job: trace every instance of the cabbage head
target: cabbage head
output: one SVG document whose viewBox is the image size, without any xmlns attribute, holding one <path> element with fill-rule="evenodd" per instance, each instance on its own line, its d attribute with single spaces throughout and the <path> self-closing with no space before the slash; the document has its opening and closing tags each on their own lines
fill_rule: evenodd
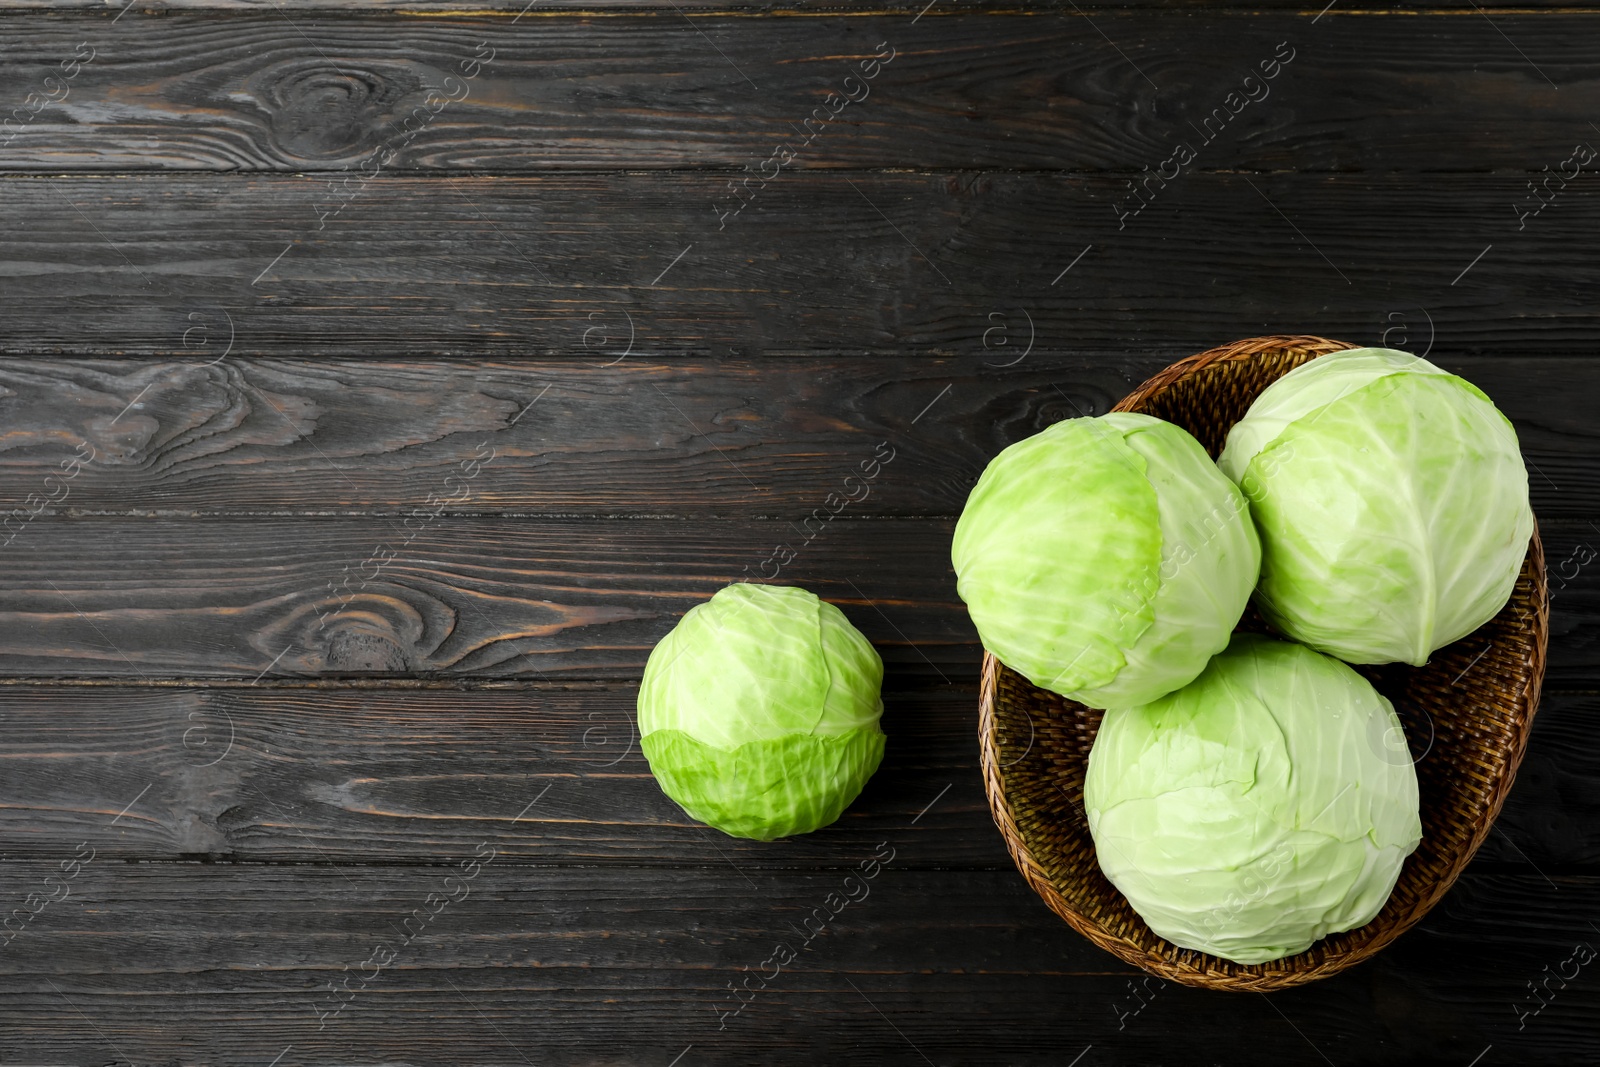
<svg viewBox="0 0 1600 1067">
<path fill-rule="evenodd" d="M 1332 353 L 1304 364 L 1267 387 L 1231 431 L 1218 465 L 1244 490 L 1262 541 L 1263 560 L 1257 600 L 1264 614 L 1283 634 L 1353 663 L 1425 663 L 1432 651 L 1463 637 L 1491 619 L 1511 596 L 1533 529 L 1527 475 L 1513 427 L 1480 389 L 1418 357 L 1394 350 L 1369 348 Z"/>
<path fill-rule="evenodd" d="M 860 792 L 881 761 L 886 739 L 880 728 L 883 663 L 874 648 L 837 607 L 798 587 L 735 583 L 690 610 L 654 648 L 647 663 L 637 702 L 641 747 L 663 791 L 694 818 L 733 836 L 765 841 L 811 831 L 833 822 Z"/>
<path fill-rule="evenodd" d="M 1411 760 L 1388 758 L 1370 739 L 1401 730 L 1391 704 L 1348 665 L 1299 645 L 1243 633 L 1188 686 L 1143 706 L 1107 711 L 1090 752 L 1083 801 L 1101 869 L 1153 931 L 1172 943 L 1247 965 L 1298 954 L 1324 936 L 1362 926 L 1379 912 L 1421 836 L 1417 779 Z"/>
<path fill-rule="evenodd" d="M 966 504 L 954 533 L 952 557 L 960 594 L 987 649 L 1035 684 L 1096 708 L 1144 703 L 1191 681 L 1226 644 L 1258 576 L 1260 549 L 1243 498 L 1192 436 L 1173 424 L 1142 414 L 1114 412 L 1101 417 L 1065 420 L 1002 451 L 985 469 Z"/>
</svg>

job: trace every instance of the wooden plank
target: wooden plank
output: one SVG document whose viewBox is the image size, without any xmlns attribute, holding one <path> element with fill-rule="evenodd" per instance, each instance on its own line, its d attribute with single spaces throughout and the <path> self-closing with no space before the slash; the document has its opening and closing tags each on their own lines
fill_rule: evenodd
<svg viewBox="0 0 1600 1067">
<path fill-rule="evenodd" d="M 374 690 L 336 692 L 277 689 L 0 688 L 0 719 L 8 726 L 0 753 L 8 772 L 0 780 L 0 835 L 9 858 L 55 856 L 63 839 L 83 840 L 111 859 L 195 857 L 231 861 L 423 862 L 489 841 L 506 864 L 737 865 L 737 870 L 833 865 L 841 855 L 865 854 L 892 831 L 904 866 L 1006 866 L 1010 863 L 988 812 L 977 767 L 976 690 L 968 685 L 886 693 L 885 731 L 890 735 L 884 764 L 840 823 L 780 844 L 742 841 L 697 826 L 659 790 L 639 749 L 635 722 L 636 686 L 538 685 L 485 691 Z"/>
<path fill-rule="evenodd" d="M 1316 1062 L 1409 1063 L 1429 1054 L 1464 1064 L 1491 1042 L 1506 1063 L 1590 1062 L 1599 1049 L 1592 1021 L 1600 996 L 1588 975 L 1567 984 L 1519 1033 L 1512 1005 L 1530 1002 L 1526 984 L 1597 938 L 1581 918 L 1600 909 L 1600 879 L 1562 879 L 1556 891 L 1530 875 L 1471 871 L 1423 925 L 1364 967 L 1266 1001 L 1149 983 L 1142 1011 L 1128 989 L 1133 973 L 1054 919 L 1014 872 L 901 870 L 895 855 L 806 943 L 800 924 L 847 885 L 844 872 L 758 872 L 754 889 L 725 866 L 674 871 L 512 867 L 482 862 L 469 880 L 459 865 L 471 852 L 423 868 L 251 867 L 89 862 L 67 883 L 52 864 L 0 863 L 9 895 L 62 893 L 6 946 L 0 1012 L 9 1054 L 18 1062 L 151 1062 L 179 1048 L 193 1062 L 306 1063 L 668 1063 L 694 1045 L 684 1063 L 817 1062 L 840 1063 L 994 1062 L 1062 1065 L 1092 1044 L 1099 1062 L 1168 1063 L 1176 1030 L 1192 1048 L 1229 1048 L 1232 1063 Z M 737 1016 L 728 986 L 749 976 L 753 996 Z M 871 851 L 840 856 L 849 870 L 871 870 Z M 789 945 L 796 958 L 774 973 L 776 945 Z"/>
<path fill-rule="evenodd" d="M 0 180 L 0 220 L 9 238 L 2 270 L 9 297 L 0 317 L 9 352 L 215 357 L 232 355 L 617 359 L 632 335 L 631 360 L 687 355 L 719 360 L 810 351 L 1016 360 L 1024 336 L 1041 352 L 1140 352 L 1175 358 L 1228 340 L 1273 332 L 1313 332 L 1360 341 L 1408 336 L 1416 348 L 1444 355 L 1591 356 L 1600 319 L 1591 297 L 1598 270 L 1583 234 L 1600 226 L 1600 197 L 1561 198 L 1520 232 L 1512 205 L 1528 195 L 1521 175 L 1311 176 L 1187 175 L 1129 221 L 1123 179 L 1039 174 L 835 174 L 791 172 L 720 232 L 712 206 L 722 182 L 707 175 L 639 174 L 461 179 L 384 178 L 322 231 L 316 230 L 325 185 L 289 177 L 155 175 Z"/>
<path fill-rule="evenodd" d="M 410 16 L 379 22 L 363 14 L 323 11 L 301 21 L 281 9 L 209 15 L 183 12 L 111 22 L 103 15 L 0 14 L 9 63 L 0 73 L 0 98 L 19 110 L 0 139 L 0 168 L 59 173 L 64 169 L 369 170 L 525 171 L 553 168 L 760 168 L 782 142 L 793 142 L 793 167 L 898 167 L 1155 171 L 1179 141 L 1191 141 L 1203 169 L 1372 171 L 1552 170 L 1590 130 L 1597 74 L 1592 14 L 1505 14 L 1492 23 L 1466 3 L 1455 11 L 1418 18 L 1328 16 L 1238 10 L 1186 19 L 1180 35 L 1166 14 L 1111 11 L 1091 18 L 1073 10 L 917 19 L 904 14 L 754 19 L 743 13 L 688 16 L 666 4 L 634 15 L 508 18 Z M 823 104 L 815 127 L 801 126 Z"/>
<path fill-rule="evenodd" d="M 542 361 L 537 364 L 230 359 L 214 368 L 195 363 L 0 359 L 0 503 L 37 507 L 28 494 L 57 498 L 52 510 L 212 513 L 408 511 L 431 493 L 450 498 L 450 512 L 615 517 L 767 515 L 801 521 L 836 492 L 851 496 L 849 515 L 955 515 L 982 466 L 1016 434 L 1071 412 L 1070 403 L 1103 412 L 1159 363 L 1111 356 L 1039 358 L 1012 369 L 984 368 L 977 360 L 864 360 L 838 356 L 765 361 Z M 1574 476 L 1584 442 L 1559 432 L 1553 437 L 1574 455 L 1552 454 L 1547 469 Z M 86 460 L 65 483 L 43 484 L 75 456 Z M 1565 376 L 1568 363 L 1553 359 L 1544 370 Z"/>
<path fill-rule="evenodd" d="M 1584 621 L 1600 608 L 1600 567 L 1595 566 L 1600 554 L 1600 540 L 1593 522 L 1561 526 L 1541 523 L 1541 536 L 1545 539 L 1551 594 L 1550 632 L 1546 684 L 1553 687 L 1600 688 L 1600 679 L 1593 668 L 1600 665 L 1600 635 L 1589 629 Z"/>
<path fill-rule="evenodd" d="M 545 360 L 534 364 L 230 358 L 224 361 L 0 359 L 0 512 L 10 512 L 13 532 L 28 512 L 237 515 L 284 513 L 406 513 L 441 495 L 450 513 L 583 517 L 782 517 L 799 523 L 836 493 L 852 498 L 841 515 L 954 517 L 984 465 L 1004 447 L 1064 417 L 1104 412 L 1169 360 L 1148 353 L 1032 354 L 1009 368 L 997 335 L 987 357 L 876 359 L 798 355 L 779 360 Z M 1516 425 L 1530 464 L 1534 510 L 1545 521 L 1600 518 L 1600 443 L 1593 434 L 1591 396 L 1600 390 L 1600 362 L 1531 356 L 1517 361 L 1434 353 L 1438 362 L 1484 389 Z M 1411 343 L 1403 333 L 1391 332 L 1390 344 Z"/>
<path fill-rule="evenodd" d="M 111 860 L 204 858 L 218 862 L 414 863 L 464 853 L 487 840 L 505 864 L 725 867 L 751 872 L 833 865 L 893 835 L 903 868 L 1011 867 L 989 814 L 978 769 L 976 691 L 966 684 L 886 693 L 886 761 L 840 823 L 778 844 L 742 841 L 698 828 L 659 790 L 637 745 L 634 723 L 636 687 L 532 685 L 465 692 L 426 689 L 337 691 L 272 688 L 1 687 L 0 836 L 11 859 L 51 859 L 65 840 L 82 840 Z M 1590 736 L 1600 697 L 1557 693 L 1544 700 L 1523 770 L 1479 862 L 1558 877 L 1600 871 L 1600 801 L 1590 787 L 1600 767 Z"/>
<path fill-rule="evenodd" d="M 362 676 L 468 679 L 637 679 L 650 649 L 684 611 L 730 581 L 758 576 L 774 545 L 797 537 L 787 522 L 525 521 L 423 516 L 418 518 L 322 519 L 36 521 L 9 546 L 0 584 L 0 674 L 92 678 L 297 679 Z M 894 672 L 939 679 L 975 673 L 978 649 L 963 607 L 953 601 L 948 557 L 950 521 L 837 521 L 818 534 L 781 574 L 837 602 L 878 646 Z"/>
<path fill-rule="evenodd" d="M 1194 9 L 1178 0 L 1099 0 L 1074 6 L 1055 0 L 941 0 L 930 8 L 925 0 L 865 2 L 861 0 L 829 0 L 825 3 L 801 3 L 797 0 L 756 0 L 737 4 L 722 0 L 678 0 L 679 6 L 698 15 L 721 14 L 732 16 L 774 15 L 792 18 L 819 18 L 872 15 L 932 19 L 957 15 L 1013 15 L 1098 17 L 1136 11 L 1174 9 L 1191 16 Z M 45 15 L 67 11 L 92 13 L 109 22 L 127 7 L 125 19 L 163 17 L 175 12 L 255 12 L 280 8 L 299 21 L 349 15 L 349 9 L 321 0 L 160 0 L 160 4 L 106 4 L 100 0 L 62 0 L 47 5 L 39 0 L 0 0 L 0 11 Z M 369 0 L 362 10 L 408 16 L 472 17 L 507 23 L 536 15 L 652 11 L 662 9 L 657 0 L 566 0 L 540 3 L 530 9 L 527 0 L 429 0 L 425 5 L 412 0 Z M 1289 0 L 1259 0 L 1253 3 L 1231 2 L 1206 5 L 1206 13 L 1251 13 L 1298 14 L 1307 22 L 1376 14 L 1412 16 L 1473 9 L 1461 0 L 1406 0 L 1379 8 L 1322 8 Z M 1587 0 L 1521 0 L 1492 7 L 1497 16 L 1590 11 Z"/>
<path fill-rule="evenodd" d="M 26 677 L 223 680 L 406 677 L 471 680 L 637 679 L 653 646 L 688 608 L 732 580 L 754 580 L 771 571 L 840 604 L 883 654 L 892 679 L 972 682 L 978 666 L 976 635 L 956 594 L 948 555 L 952 520 L 834 520 L 805 542 L 795 524 L 776 521 L 528 520 L 422 516 L 408 532 L 401 518 L 37 519 L 9 546 L 0 582 L 0 674 Z M 1572 560 L 1573 579 L 1556 604 L 1548 679 L 1552 686 L 1587 687 L 1600 675 L 1600 571 L 1575 550 L 1596 540 L 1587 528 L 1550 530 L 1549 560 Z M 785 566 L 763 565 L 785 544 L 797 554 Z"/>
<path fill-rule="evenodd" d="M 1590 740 L 1596 715 L 1600 712 L 1600 696 L 1559 693 L 1547 694 L 1536 717 L 1529 748 L 1500 818 L 1480 853 L 1483 860 L 1513 868 L 1519 863 L 1554 876 L 1564 869 L 1588 868 L 1600 861 L 1600 804 L 1588 785 L 1600 775 L 1600 754 Z"/>
</svg>

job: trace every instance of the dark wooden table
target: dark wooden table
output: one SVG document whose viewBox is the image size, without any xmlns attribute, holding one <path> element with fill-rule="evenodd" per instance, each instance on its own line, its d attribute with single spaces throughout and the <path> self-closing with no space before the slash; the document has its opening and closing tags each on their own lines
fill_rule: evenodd
<svg viewBox="0 0 1600 1067">
<path fill-rule="evenodd" d="M 1487 9 L 1470 0 L 1358 10 L 1349 5 L 1023 2 L 722 4 L 715 0 L 368 0 L 358 11 L 291 0 L 0 1 L 0 323 L 0 887 L 12 917 L 0 956 L 0 1061 L 9 1064 L 656 1064 L 1575 1064 L 1600 1062 L 1600 964 L 1571 967 L 1600 943 L 1600 304 L 1599 13 L 1557 1 Z M 969 486 L 998 449 L 1067 415 L 1101 412 L 1166 362 L 1225 341 L 1280 331 L 1409 348 L 1480 384 L 1518 425 L 1555 588 L 1548 693 L 1517 785 L 1490 841 L 1440 907 L 1378 959 L 1334 979 L 1268 998 L 1149 984 L 1049 915 L 1013 869 L 989 817 L 976 764 L 976 637 L 955 594 L 947 543 Z M 636 686 L 648 650 L 683 611 L 729 581 L 773 574 L 836 601 L 885 655 L 888 751 L 882 770 L 838 825 L 792 842 L 742 843 L 695 826 L 655 787 L 632 733 Z M 885 460 L 866 497 L 831 514 L 845 477 L 875 455 Z M 834 908 L 845 875 L 878 857 L 869 895 Z M 777 943 L 799 952 L 773 975 Z"/>
</svg>

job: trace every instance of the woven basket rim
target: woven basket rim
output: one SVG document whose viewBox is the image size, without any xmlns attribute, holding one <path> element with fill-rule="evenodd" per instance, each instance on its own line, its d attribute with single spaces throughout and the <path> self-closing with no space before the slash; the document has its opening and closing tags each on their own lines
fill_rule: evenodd
<svg viewBox="0 0 1600 1067">
<path fill-rule="evenodd" d="M 1541 539 L 1536 522 L 1523 566 L 1532 570 L 1535 608 L 1529 615 L 1533 652 L 1527 680 L 1516 698 L 1516 728 L 1512 743 L 1487 784 L 1488 803 L 1468 842 L 1451 856 L 1449 867 L 1409 908 L 1380 925 L 1377 919 L 1345 935 L 1360 939 L 1348 950 L 1313 963 L 1297 962 L 1316 952 L 1317 946 L 1299 955 L 1258 965 L 1245 965 L 1177 947 L 1151 933 L 1166 952 L 1152 951 L 1109 930 L 1066 900 L 1020 829 L 1007 792 L 1006 768 L 1000 763 L 996 701 L 1002 671 L 1009 671 L 991 651 L 984 649 L 979 696 L 980 761 L 992 816 L 1020 873 L 1051 910 L 1092 943 L 1148 973 L 1186 985 L 1222 990 L 1267 992 L 1323 979 L 1369 958 L 1418 922 L 1449 890 L 1486 839 L 1500 811 L 1525 753 L 1541 690 L 1547 644 L 1549 601 Z M 1148 398 L 1214 363 L 1252 359 L 1265 352 L 1292 350 L 1310 351 L 1313 357 L 1358 346 L 1311 335 L 1269 335 L 1217 347 L 1173 363 L 1143 383 L 1112 410 L 1138 410 Z"/>
</svg>

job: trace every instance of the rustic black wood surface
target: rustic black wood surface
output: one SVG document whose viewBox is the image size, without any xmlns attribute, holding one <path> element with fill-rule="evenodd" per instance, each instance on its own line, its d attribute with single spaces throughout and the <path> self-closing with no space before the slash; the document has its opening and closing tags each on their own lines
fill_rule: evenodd
<svg viewBox="0 0 1600 1067">
<path fill-rule="evenodd" d="M 145 1065 L 1284 1064 L 1600 1063 L 1600 969 L 1551 980 L 1577 946 L 1600 946 L 1600 269 L 1600 162 L 1556 178 L 1578 145 L 1600 143 L 1600 13 L 1584 3 L 1329 4 L 833 2 L 382 0 L 354 10 L 299 0 L 172 0 L 149 4 L 1 0 L 0 125 L 0 890 L 11 918 L 0 944 L 0 1063 Z M 1173 358 L 1264 332 L 1305 332 L 1414 350 L 1482 385 L 1518 425 L 1555 588 L 1548 692 L 1517 785 L 1489 843 L 1438 909 L 1373 963 L 1270 999 L 1148 984 L 1051 917 L 1014 871 L 989 818 L 976 765 L 976 637 L 954 592 L 947 542 L 967 490 L 993 453 L 1064 416 L 1100 412 Z M 784 576 L 840 604 L 887 660 L 885 765 L 839 824 L 798 840 L 757 845 L 698 828 L 655 788 L 631 727 L 647 651 L 683 611 L 729 581 L 756 575 L 778 542 L 799 546 Z M 878 856 L 882 873 L 741 1011 L 733 992 L 859 864 Z M 796 525 L 880 448 L 893 454 L 864 499 L 806 540 Z M 1182 143 L 1195 157 L 1171 179 L 1150 178 Z"/>
</svg>

